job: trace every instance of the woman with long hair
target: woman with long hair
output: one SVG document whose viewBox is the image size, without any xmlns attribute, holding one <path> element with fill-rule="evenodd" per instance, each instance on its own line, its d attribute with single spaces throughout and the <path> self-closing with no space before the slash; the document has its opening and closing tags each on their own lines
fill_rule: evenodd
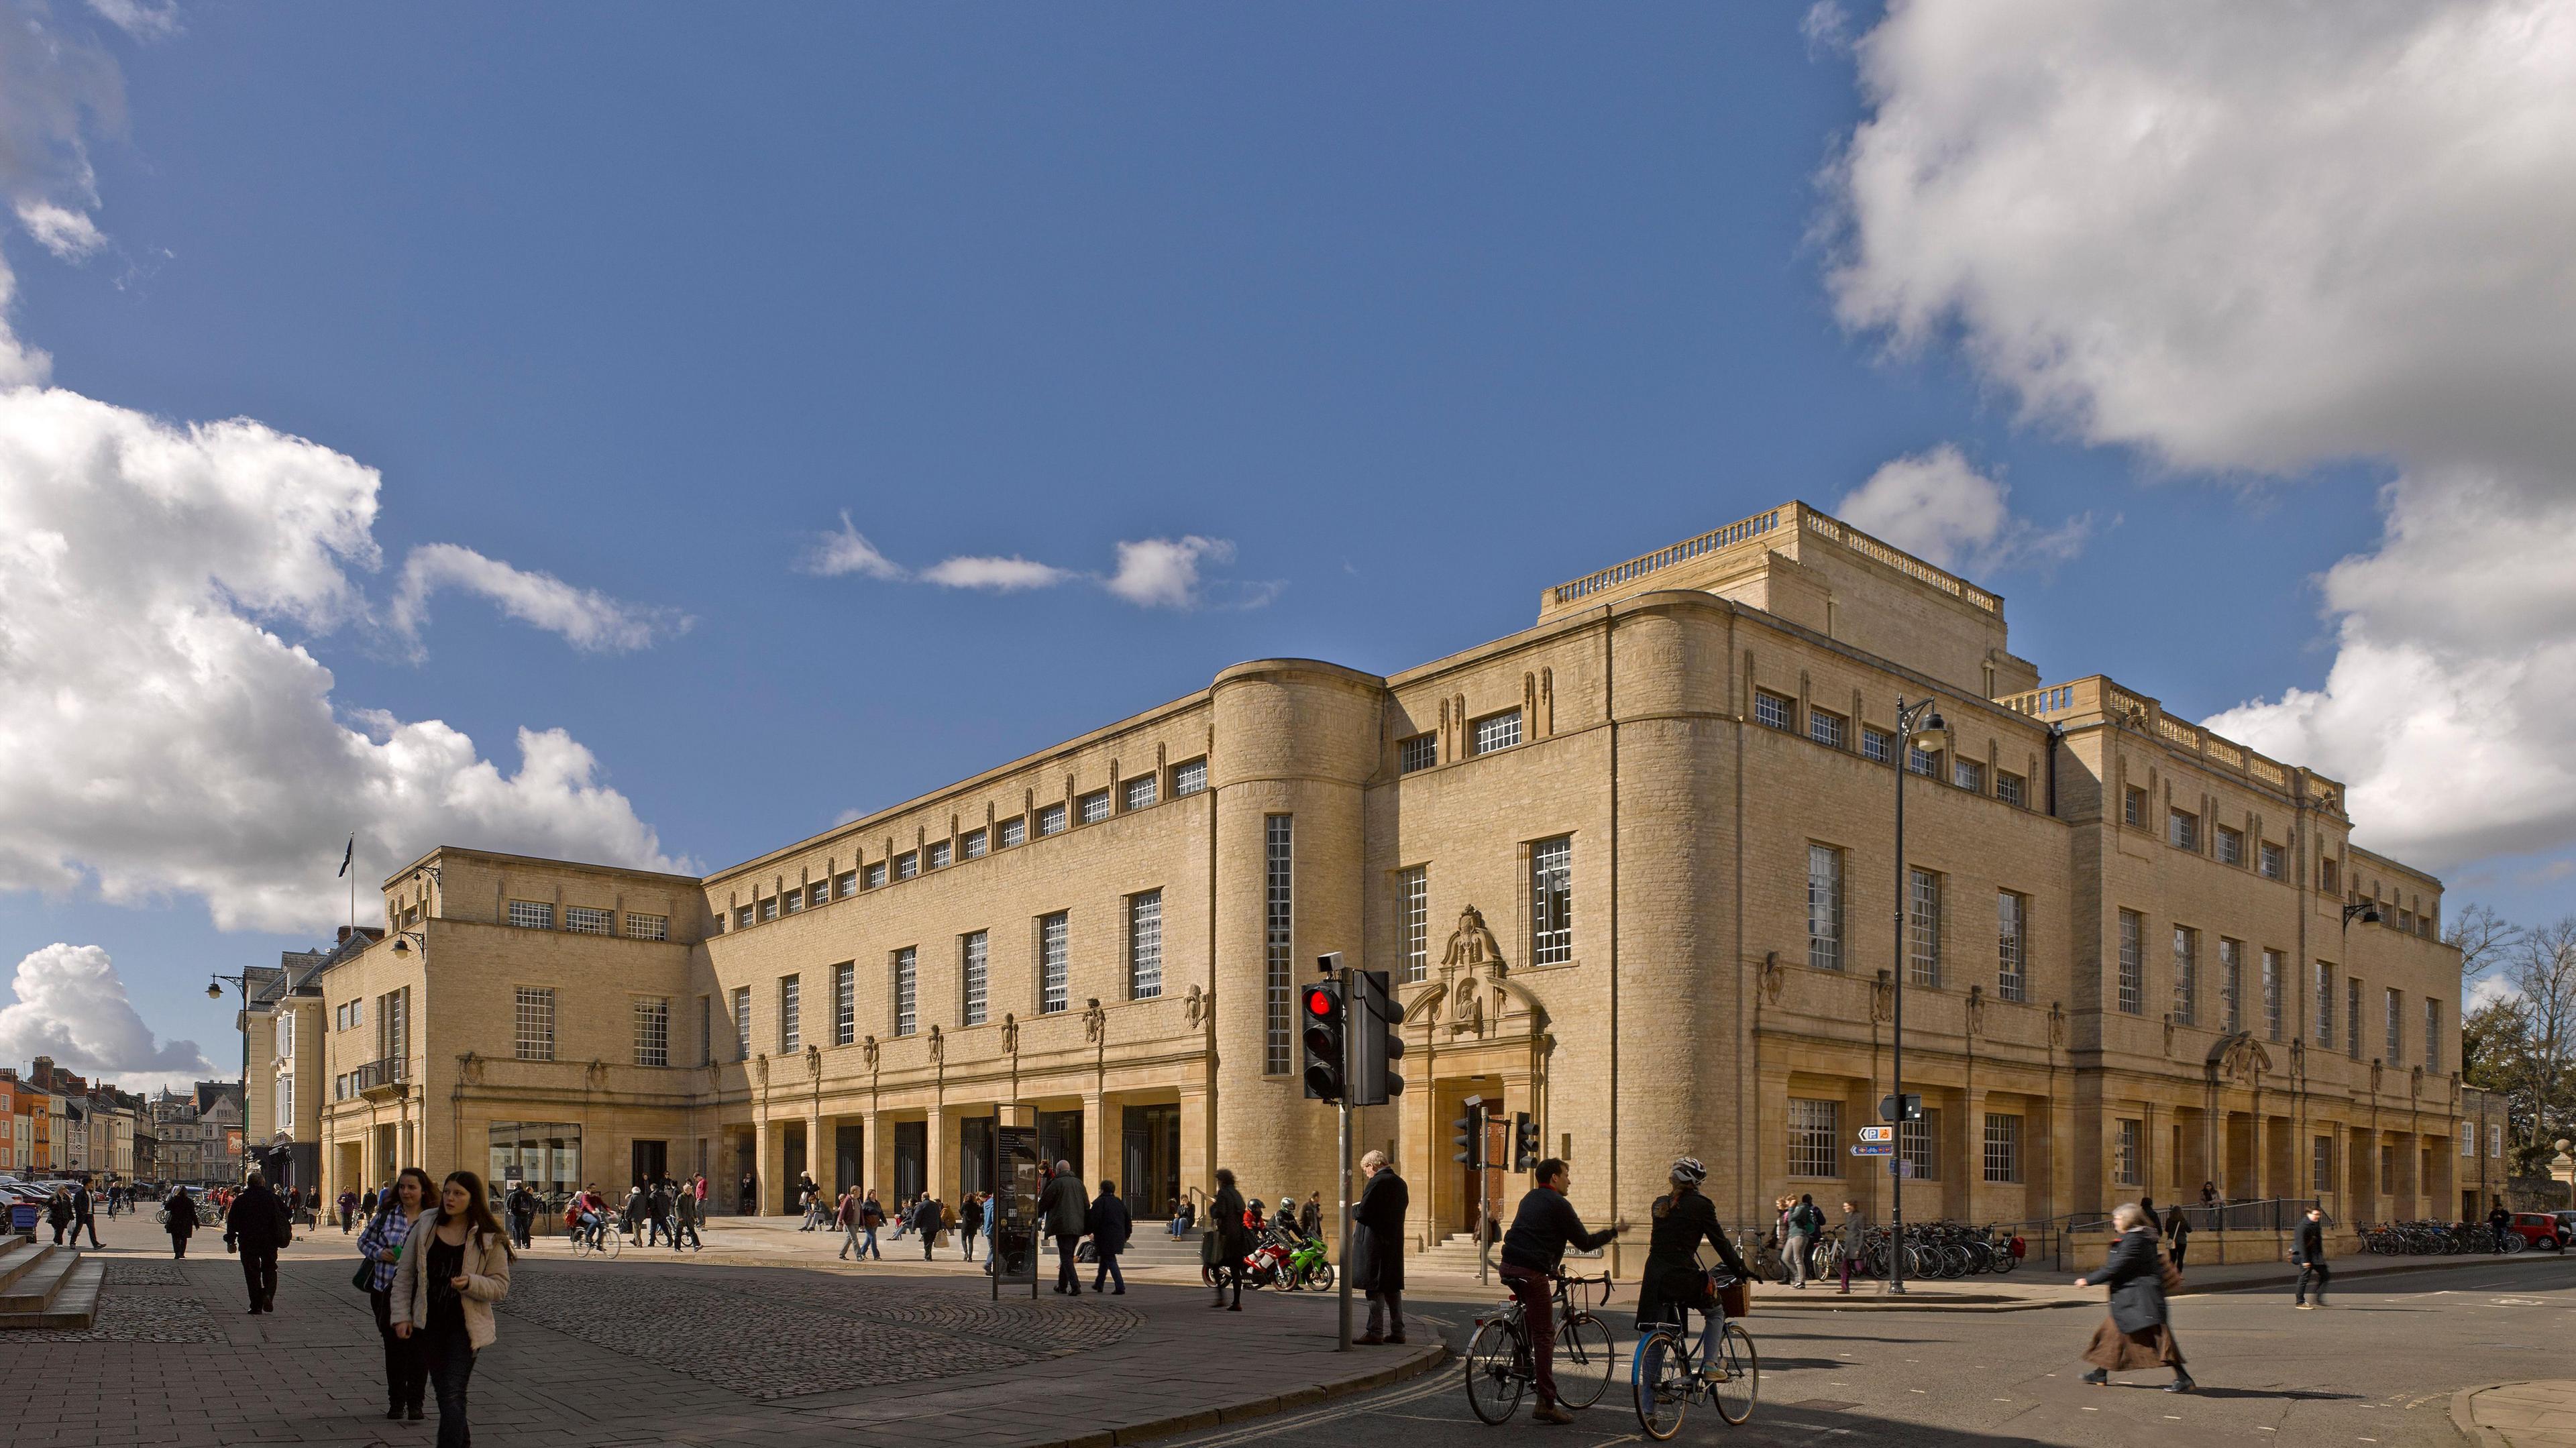
<svg viewBox="0 0 2576 1448">
<path fill-rule="evenodd" d="M 419 1341 L 397 1333 L 391 1291 L 406 1242 L 419 1218 L 430 1209 L 435 1190 L 427 1173 L 419 1167 L 405 1167 L 392 1187 L 381 1195 L 379 1208 L 359 1237 L 359 1251 L 373 1266 L 369 1297 L 384 1348 L 389 1405 L 387 1419 L 422 1419 L 426 1372 Z"/>
<path fill-rule="evenodd" d="M 401 1257 L 393 1286 L 394 1303 L 403 1311 L 395 1326 L 398 1336 L 421 1339 L 423 1356 L 440 1405 L 439 1448 L 470 1448 L 466 1394 L 476 1354 L 497 1338 L 493 1304 L 507 1295 L 515 1249 L 490 1207 L 482 1178 L 468 1170 L 457 1170 L 445 1178 L 437 1208 L 425 1218 Z"/>
<path fill-rule="evenodd" d="M 1651 1203 L 1651 1241 L 1639 1285 L 1637 1324 L 1641 1331 L 1667 1321 L 1686 1333 L 1689 1327 L 1688 1311 L 1694 1308 L 1707 1314 L 1708 1336 L 1703 1338 L 1703 1357 L 1722 1327 L 1708 1271 L 1700 1266 L 1697 1251 L 1702 1240 L 1713 1246 L 1730 1274 L 1750 1284 L 1754 1275 L 1731 1242 L 1711 1202 L 1702 1191 L 1707 1169 L 1698 1159 L 1683 1156 L 1667 1172 L 1671 1190 Z"/>
</svg>

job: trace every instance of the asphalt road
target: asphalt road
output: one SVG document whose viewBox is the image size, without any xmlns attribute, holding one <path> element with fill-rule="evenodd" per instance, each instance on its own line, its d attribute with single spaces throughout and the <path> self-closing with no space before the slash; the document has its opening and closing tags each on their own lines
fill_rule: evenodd
<svg viewBox="0 0 2576 1448">
<path fill-rule="evenodd" d="M 2106 1389 L 2081 1385 L 2079 1355 L 2099 1317 L 2088 1308 L 1982 1315 L 1919 1313 L 1786 1314 L 1759 1309 L 1747 1322 L 1762 1355 L 1761 1395 L 1751 1422 L 1730 1430 L 1706 1407 L 1694 1408 L 1676 1443 L 1715 1445 L 1904 1444 L 1935 1448 L 1984 1448 L 1988 1445 L 2204 1445 L 2235 1442 L 2282 1448 L 2461 1444 L 2447 1417 L 2451 1395 L 2460 1388 L 2520 1379 L 2575 1376 L 2576 1262 L 2553 1255 L 2401 1275 L 2336 1295 L 2324 1311 L 2294 1312 L 2286 1290 L 2178 1298 L 2173 1325 L 2201 1390 L 2185 1396 L 2158 1391 L 2169 1373 L 2131 1374 Z M 1365 1396 L 1171 1441 L 1180 1448 L 1329 1443 L 1339 1448 L 1462 1448 L 1535 1435 L 1578 1448 L 1641 1440 L 1622 1368 L 1603 1399 L 1568 1428 L 1534 1425 L 1527 1400 L 1511 1423 L 1488 1428 L 1470 1415 L 1456 1362 L 1433 1375 Z M 1454 1350 L 1490 1298 L 1475 1294 L 1438 1301 L 1430 1293 L 1407 1306 L 1438 1322 Z M 1630 1342 L 1632 1298 L 1604 1313 Z"/>
</svg>

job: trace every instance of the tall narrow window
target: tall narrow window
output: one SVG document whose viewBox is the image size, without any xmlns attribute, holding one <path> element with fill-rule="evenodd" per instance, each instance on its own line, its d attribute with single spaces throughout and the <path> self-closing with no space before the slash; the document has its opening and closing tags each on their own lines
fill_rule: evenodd
<svg viewBox="0 0 2576 1448">
<path fill-rule="evenodd" d="M 2362 983 L 2358 977 L 2346 977 L 2346 1046 L 2348 1058 L 2359 1061 L 2362 1053 Z"/>
<path fill-rule="evenodd" d="M 1787 1154 L 1789 1176 L 1812 1178 L 1838 1178 L 1841 1174 L 1838 1116 L 1840 1102 L 1830 1099 L 1790 1099 L 1789 1106 Z"/>
<path fill-rule="evenodd" d="M 1571 836 L 1560 836 L 1534 843 L 1531 848 L 1532 949 L 1529 957 L 1533 965 L 1563 964 L 1572 961 L 1571 902 Z"/>
<path fill-rule="evenodd" d="M 2026 962 L 2027 958 L 2027 898 L 2014 892 L 2000 891 L 1998 895 L 1998 968 L 1997 993 L 2002 1000 L 2021 1003 L 2027 1000 Z"/>
<path fill-rule="evenodd" d="M 2317 1046 L 2330 1049 L 2334 1045 L 2335 979 L 2332 965 L 2319 961 L 2315 967 L 2314 1021 L 2314 1039 Z"/>
<path fill-rule="evenodd" d="M 2321 1197 L 2333 1191 L 2333 1166 L 2334 1144 L 2332 1136 L 2320 1135 L 2313 1138 L 2312 1163 L 2312 1193 Z"/>
<path fill-rule="evenodd" d="M 961 937 L 962 1023 L 968 1026 L 985 1024 L 987 1018 L 988 986 L 987 973 L 987 932 L 977 931 Z"/>
<path fill-rule="evenodd" d="M 1837 971 L 1844 970 L 1844 907 L 1843 852 L 1835 847 L 1811 843 L 1808 849 L 1807 897 L 1809 936 L 1808 964 L 1815 969 Z"/>
<path fill-rule="evenodd" d="M 737 1045 L 739 1059 L 748 1061 L 752 1054 L 752 992 L 750 987 L 745 986 L 736 988 L 734 994 L 734 1009 L 738 1040 Z"/>
<path fill-rule="evenodd" d="M 842 963 L 834 967 L 834 1044 L 839 1045 L 854 1044 L 856 1037 L 855 963 Z"/>
<path fill-rule="evenodd" d="M 2197 1025 L 2197 991 L 2198 935 L 2195 929 L 2177 925 L 2173 931 L 2173 1012 L 2176 1024 Z"/>
<path fill-rule="evenodd" d="M 1941 1109 L 1926 1107 L 1920 1119 L 1901 1122 L 1898 1126 L 1898 1158 L 1910 1165 L 1915 1179 L 1940 1180 L 1940 1159 L 1939 1152 Z"/>
<path fill-rule="evenodd" d="M 2399 1065 L 2402 1059 L 2403 1027 L 2403 993 L 2396 989 L 2386 989 L 2384 1000 L 2385 1026 L 2385 1061 L 2391 1068 Z"/>
<path fill-rule="evenodd" d="M 1040 1013 L 1059 1013 L 1069 1009 L 1069 915 L 1063 911 L 1044 916 L 1039 923 Z"/>
<path fill-rule="evenodd" d="M 2243 944 L 2239 941 L 2222 936 L 2218 946 L 2223 1006 L 2223 1030 L 2232 1035 L 2242 1031 Z"/>
<path fill-rule="evenodd" d="M 1399 942 L 1404 981 L 1417 982 L 1428 978 L 1428 936 L 1427 868 L 1418 866 L 1400 871 L 1398 883 Z"/>
<path fill-rule="evenodd" d="M 515 1026 L 514 1053 L 517 1060 L 552 1061 L 555 1053 L 555 991 L 551 988 L 517 987 L 515 994 Z"/>
<path fill-rule="evenodd" d="M 1265 821 L 1264 1047 L 1264 1073 L 1283 1076 L 1291 1070 L 1291 1016 L 1293 929 L 1293 816 L 1269 814 Z"/>
<path fill-rule="evenodd" d="M 698 1000 L 698 1047 L 697 1064 L 702 1066 L 715 1064 L 712 1052 L 712 1031 L 713 999 L 709 996 L 701 996 Z"/>
<path fill-rule="evenodd" d="M 892 964 L 894 1019 L 894 1034 L 899 1037 L 916 1034 L 918 1023 L 917 979 L 917 949 L 908 945 L 893 952 Z"/>
<path fill-rule="evenodd" d="M 2123 795 L 2123 820 L 2126 825 L 2134 827 L 2144 827 L 2147 804 L 2147 793 L 2143 788 L 2127 787 Z"/>
<path fill-rule="evenodd" d="M 2020 1115 L 1988 1112 L 1984 1119 L 1984 1180 L 1989 1183 L 2006 1184 L 2021 1182 L 2020 1138 L 2023 1119 Z"/>
<path fill-rule="evenodd" d="M 2142 1121 L 2135 1119 L 2120 1119 L 2118 1123 L 2118 1137 L 2115 1160 L 2116 1183 L 2125 1186 L 2142 1185 Z"/>
<path fill-rule="evenodd" d="M 1162 898 L 1158 889 L 1129 897 L 1127 928 L 1128 939 L 1129 997 L 1138 1000 L 1157 998 L 1162 990 Z"/>
<path fill-rule="evenodd" d="M 636 997 L 633 1002 L 634 1024 L 634 1064 L 640 1067 L 667 1067 L 669 1063 L 669 1002 L 667 997 Z"/>
<path fill-rule="evenodd" d="M 2423 1018 L 2423 1065 L 2428 1074 L 2441 1070 L 2442 1053 L 2441 1046 L 2441 1002 L 2436 998 L 2427 997 L 2424 1001 Z"/>
<path fill-rule="evenodd" d="M 1909 875 L 1909 984 L 1938 988 L 1941 983 L 1941 877 L 1935 872 L 1911 868 Z"/>
<path fill-rule="evenodd" d="M 2143 1014 L 2143 917 L 2136 912 L 2121 910 L 2118 917 L 2117 1006 L 2121 1012 L 2134 1015 Z"/>
<path fill-rule="evenodd" d="M 802 1048 L 801 1027 L 801 982 L 799 976 L 789 975 L 779 980 L 779 1052 L 783 1055 L 792 1055 Z"/>
<path fill-rule="evenodd" d="M 2259 872 L 2266 878 L 2277 880 L 2284 879 L 2286 872 L 2284 848 L 2279 845 L 2266 841 L 2259 844 L 2258 849 Z"/>
<path fill-rule="evenodd" d="M 2177 848 L 2195 851 L 2199 850 L 2199 818 L 2195 814 L 2180 810 L 2169 810 L 2169 844 Z"/>
</svg>

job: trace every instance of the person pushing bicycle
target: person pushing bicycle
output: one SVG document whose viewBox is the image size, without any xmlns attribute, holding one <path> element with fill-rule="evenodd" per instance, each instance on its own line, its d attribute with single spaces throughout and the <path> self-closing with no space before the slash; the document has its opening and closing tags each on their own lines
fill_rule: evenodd
<svg viewBox="0 0 2576 1448">
<path fill-rule="evenodd" d="M 1599 1233 L 1588 1231 L 1565 1196 L 1570 1178 L 1565 1161 L 1551 1157 L 1537 1164 L 1533 1188 L 1522 1196 L 1512 1224 L 1502 1241 L 1501 1275 L 1522 1307 L 1533 1356 L 1535 1383 L 1539 1399 L 1533 1420 L 1551 1424 L 1572 1423 L 1572 1415 L 1559 1406 L 1553 1372 L 1554 1336 L 1553 1277 L 1567 1248 L 1592 1251 L 1627 1231 L 1630 1224 L 1623 1218 Z"/>
<path fill-rule="evenodd" d="M 1636 1325 L 1642 1331 L 1667 1321 L 1686 1335 L 1692 1308 L 1706 1313 L 1701 1354 L 1702 1362 L 1714 1362 L 1711 1350 L 1722 1319 L 1709 1272 L 1699 1264 L 1698 1247 L 1703 1238 L 1715 1247 L 1729 1274 L 1749 1283 L 1753 1276 L 1727 1236 L 1710 1200 L 1701 1193 L 1707 1170 L 1697 1158 L 1683 1157 L 1673 1163 L 1669 1173 L 1671 1192 L 1654 1200 L 1649 1248 L 1640 1283 Z"/>
</svg>

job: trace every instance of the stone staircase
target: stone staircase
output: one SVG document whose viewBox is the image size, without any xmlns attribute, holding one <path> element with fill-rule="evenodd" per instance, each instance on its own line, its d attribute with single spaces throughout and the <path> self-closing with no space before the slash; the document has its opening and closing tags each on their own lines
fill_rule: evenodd
<svg viewBox="0 0 2576 1448">
<path fill-rule="evenodd" d="M 95 1323 L 106 1263 L 84 1259 L 78 1251 L 47 1244 L 2 1237 L 0 1251 L 0 1330 L 23 1328 L 87 1330 Z"/>
<path fill-rule="evenodd" d="M 1449 1235 L 1427 1248 L 1411 1255 L 1406 1262 L 1407 1270 L 1473 1277 L 1477 1272 L 1480 1258 L 1476 1235 L 1472 1232 L 1457 1232 Z"/>
</svg>

